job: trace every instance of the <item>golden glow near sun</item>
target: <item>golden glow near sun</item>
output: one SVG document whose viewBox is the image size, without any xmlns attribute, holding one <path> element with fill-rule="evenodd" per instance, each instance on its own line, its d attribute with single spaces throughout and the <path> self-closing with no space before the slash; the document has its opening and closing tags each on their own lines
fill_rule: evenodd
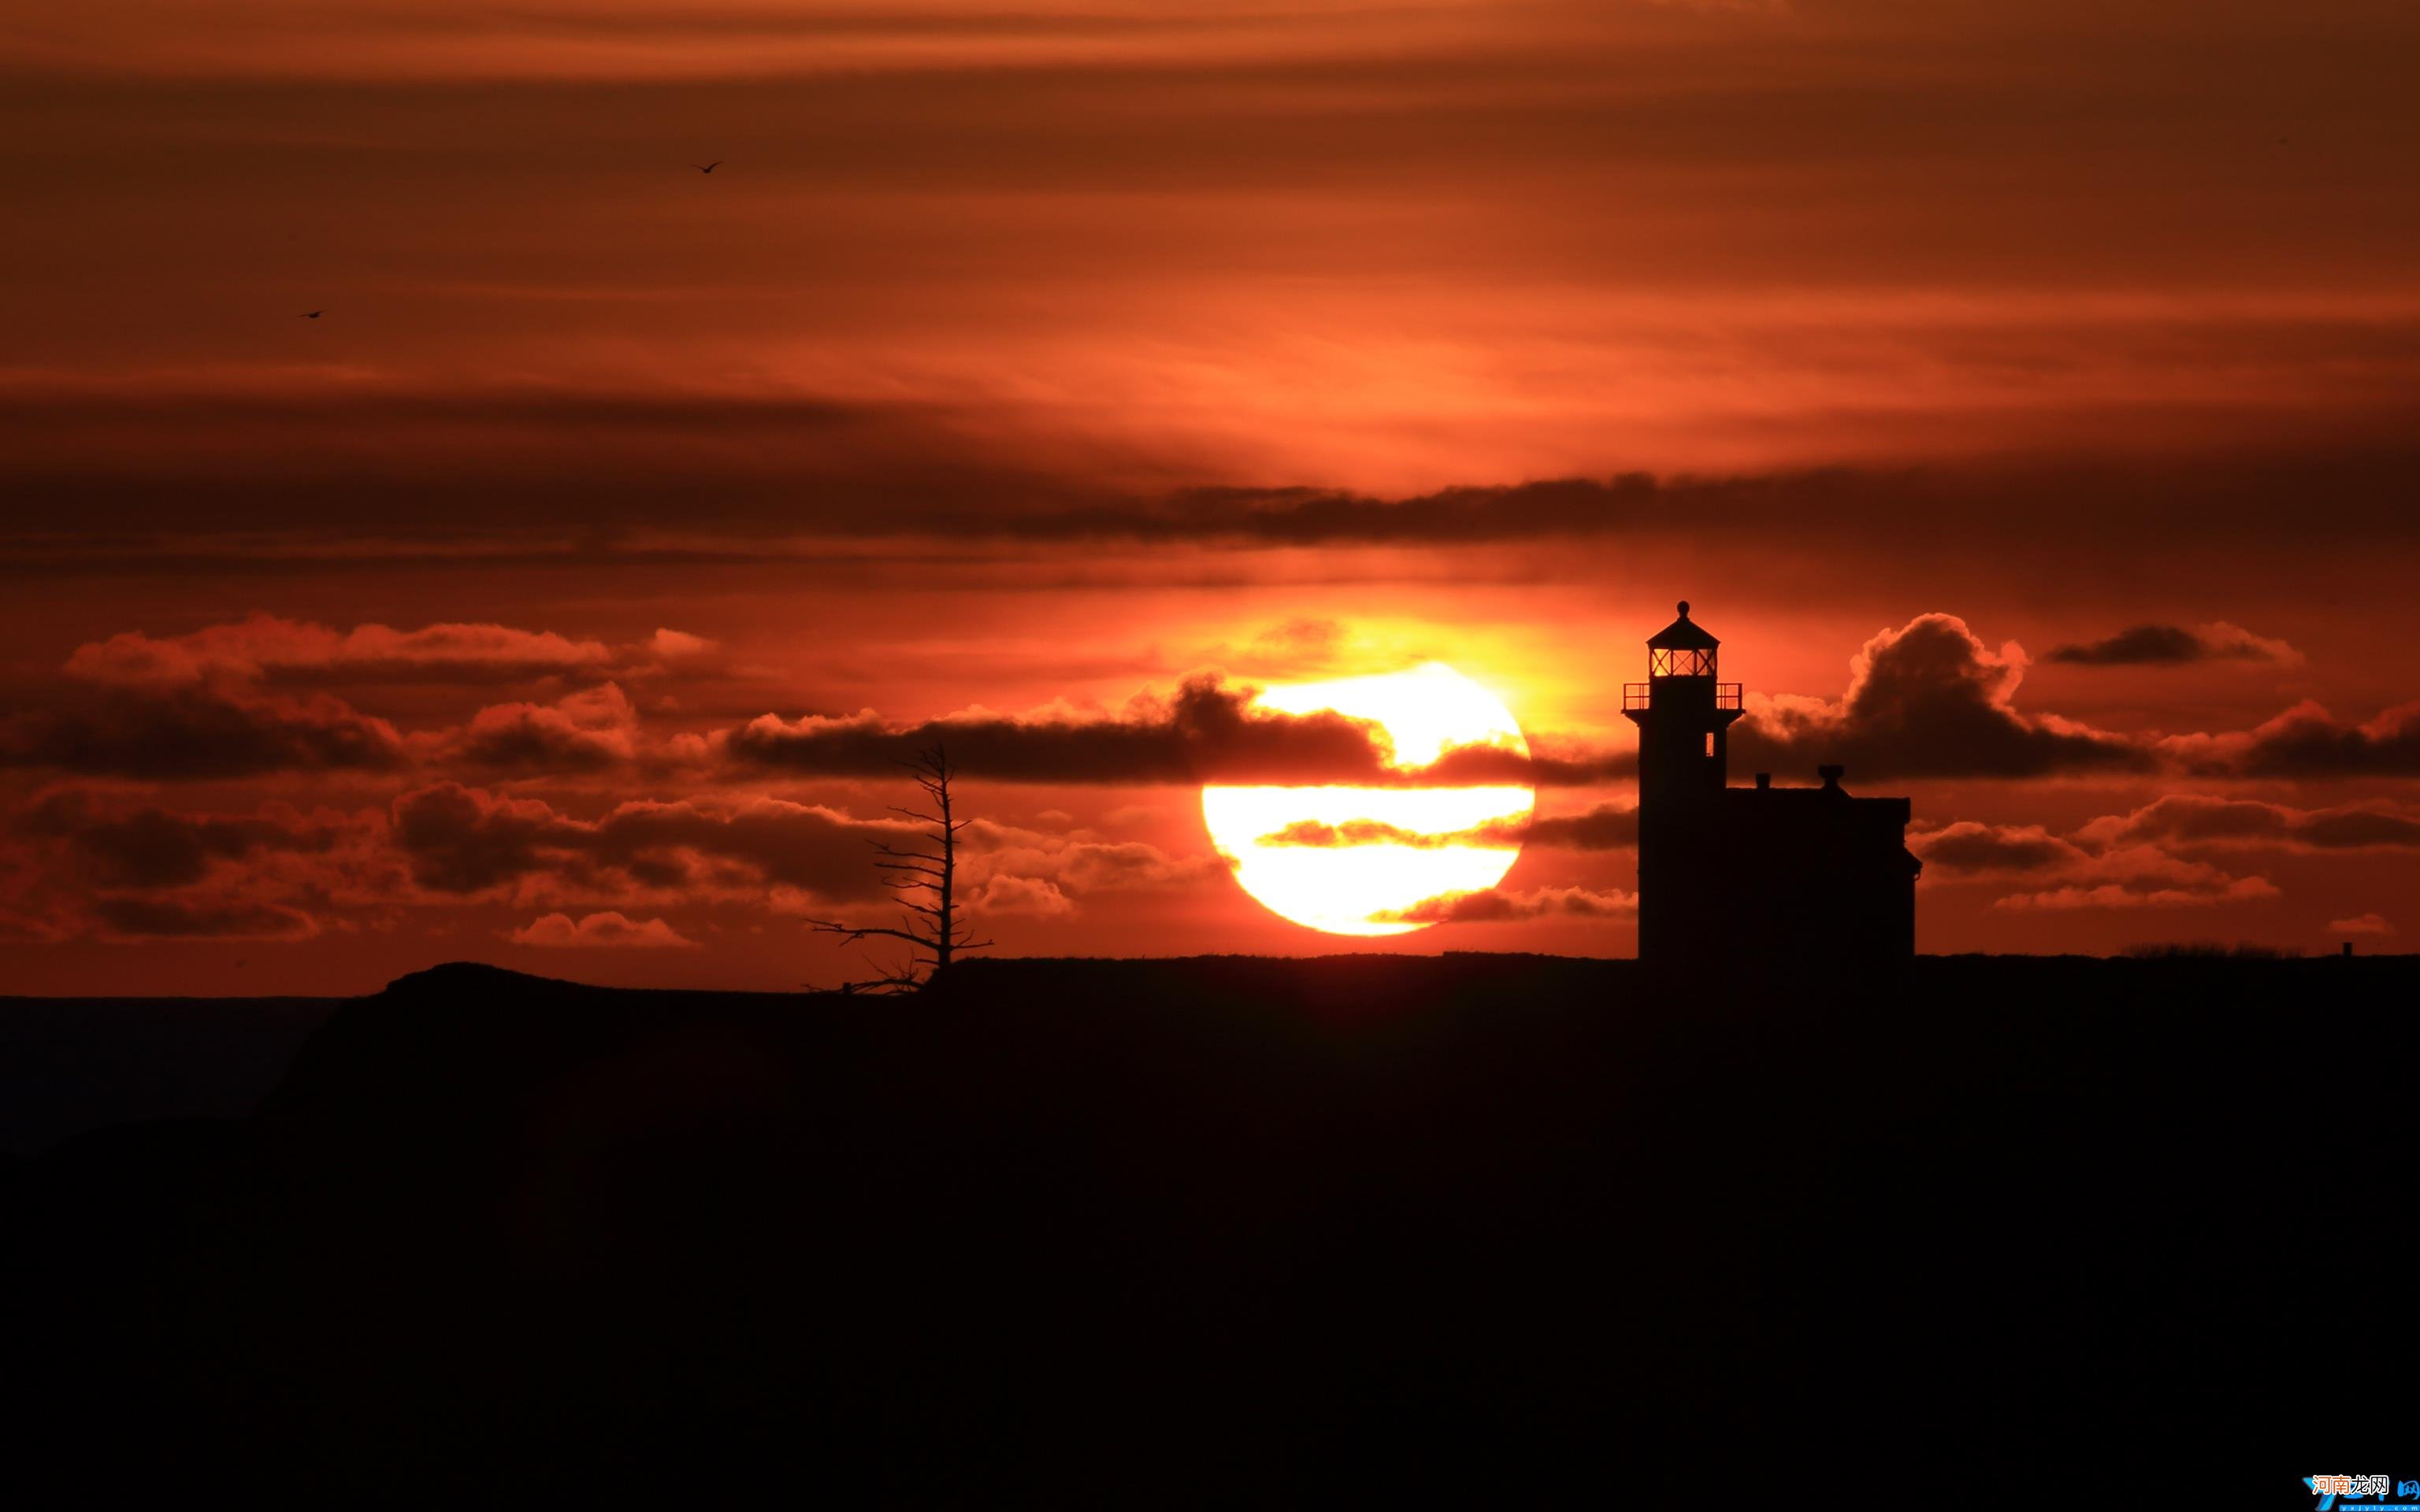
<svg viewBox="0 0 2420 1512">
<path fill-rule="evenodd" d="M 1519 853 L 1518 841 L 1494 832 L 1481 839 L 1437 841 L 1489 826 L 1517 832 L 1534 807 L 1534 791 L 1524 785 L 1413 788 L 1207 786 L 1202 795 L 1205 822 L 1219 853 L 1235 860 L 1237 880 L 1254 899 L 1288 919 L 1326 932 L 1365 935 L 1396 934 L 1424 926 L 1388 918 L 1433 899 L 1490 888 L 1503 877 Z M 1528 754 L 1527 741 L 1507 709 L 1487 690 L 1441 662 L 1401 672 L 1265 688 L 1258 701 L 1265 707 L 1300 715 L 1328 710 L 1381 723 L 1392 739 L 1398 767 L 1426 766 L 1450 745 L 1497 745 Z M 1296 837 L 1327 829 L 1387 837 L 1373 842 L 1321 845 L 1283 842 L 1291 825 Z"/>
</svg>

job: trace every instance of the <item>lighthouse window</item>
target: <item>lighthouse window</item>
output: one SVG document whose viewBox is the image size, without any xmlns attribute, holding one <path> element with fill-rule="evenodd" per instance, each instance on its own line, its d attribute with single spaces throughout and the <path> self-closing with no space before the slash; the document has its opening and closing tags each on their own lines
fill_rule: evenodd
<svg viewBox="0 0 2420 1512">
<path fill-rule="evenodd" d="M 1710 759 L 1715 755 L 1715 734 L 1712 732 L 1707 732 L 1705 735 L 1704 749 L 1705 756 Z"/>
</svg>

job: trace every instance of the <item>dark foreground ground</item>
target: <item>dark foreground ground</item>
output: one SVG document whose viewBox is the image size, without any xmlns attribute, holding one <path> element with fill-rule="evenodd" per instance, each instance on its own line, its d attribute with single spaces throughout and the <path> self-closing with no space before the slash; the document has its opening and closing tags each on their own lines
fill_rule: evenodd
<svg viewBox="0 0 2420 1512">
<path fill-rule="evenodd" d="M 2420 960 L 2270 962 L 1928 959 L 1888 990 L 1658 982 L 1631 964 L 1478 957 L 981 963 L 920 1000 L 612 992 L 449 965 L 337 1008 L 253 1118 L 158 1121 L 85 1134 L 8 1167 L 0 1218 L 13 1485 L 107 1502 L 129 1490 L 427 1505 L 767 1490 L 787 1502 L 1357 1502 L 1420 1491 L 1496 1504 L 2027 1500 L 2042 1506 L 2215 1497 L 2221 1504 L 2301 1505 L 2302 1457 L 2409 1447 L 2420 1225 L 2412 1153 Z"/>
</svg>

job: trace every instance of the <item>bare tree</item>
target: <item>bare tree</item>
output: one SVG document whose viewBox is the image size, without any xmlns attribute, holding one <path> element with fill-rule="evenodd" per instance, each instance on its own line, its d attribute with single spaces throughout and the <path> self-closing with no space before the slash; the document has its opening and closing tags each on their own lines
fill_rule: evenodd
<svg viewBox="0 0 2420 1512">
<path fill-rule="evenodd" d="M 973 822 L 954 817 L 952 784 L 955 774 L 943 748 L 938 745 L 903 764 L 925 795 L 928 809 L 889 808 L 926 827 L 916 847 L 902 848 L 879 840 L 868 841 L 877 854 L 876 868 L 902 908 L 900 927 L 857 925 L 834 920 L 810 919 L 814 931 L 840 935 L 845 945 L 877 938 L 904 941 L 910 949 L 905 964 L 888 970 L 867 957 L 881 976 L 843 984 L 843 992 L 903 993 L 922 986 L 963 951 L 985 949 L 994 942 L 974 939 L 956 892 L 957 835 Z"/>
</svg>

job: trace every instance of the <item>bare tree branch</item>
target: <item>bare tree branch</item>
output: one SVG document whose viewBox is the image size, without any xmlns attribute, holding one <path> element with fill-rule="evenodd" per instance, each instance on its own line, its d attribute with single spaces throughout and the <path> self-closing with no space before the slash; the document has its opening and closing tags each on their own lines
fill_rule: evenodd
<svg viewBox="0 0 2420 1512">
<path fill-rule="evenodd" d="M 837 920 L 809 919 L 813 931 L 839 935 L 844 945 L 875 938 L 904 941 L 912 949 L 907 964 L 888 971 L 867 957 L 877 977 L 843 984 L 843 992 L 895 993 L 917 990 L 962 952 L 992 947 L 991 939 L 977 939 L 966 920 L 956 889 L 957 835 L 976 821 L 955 817 L 952 786 L 955 774 L 943 747 L 937 746 L 901 764 L 938 812 L 892 805 L 887 809 L 928 828 L 920 838 L 928 848 L 905 848 L 869 838 L 878 876 L 902 909 L 900 927 L 856 925 Z"/>
</svg>

